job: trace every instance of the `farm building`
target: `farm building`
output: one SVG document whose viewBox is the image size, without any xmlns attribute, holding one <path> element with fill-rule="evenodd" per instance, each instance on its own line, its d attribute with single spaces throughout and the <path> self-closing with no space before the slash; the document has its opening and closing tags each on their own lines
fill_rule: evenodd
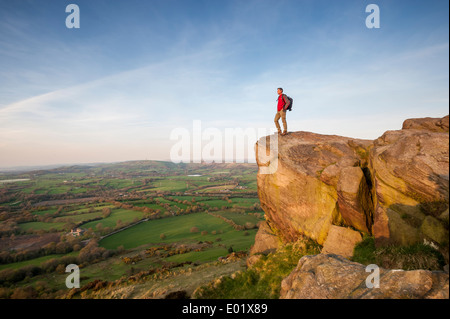
<svg viewBox="0 0 450 319">
<path fill-rule="evenodd" d="M 72 228 L 70 234 L 75 237 L 82 236 L 84 234 L 85 230 L 81 228 L 74 228 L 73 230 Z"/>
</svg>

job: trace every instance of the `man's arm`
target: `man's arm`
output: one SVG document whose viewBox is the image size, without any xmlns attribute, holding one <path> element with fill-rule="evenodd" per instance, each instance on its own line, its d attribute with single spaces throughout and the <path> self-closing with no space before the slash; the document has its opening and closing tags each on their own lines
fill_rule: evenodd
<svg viewBox="0 0 450 319">
<path fill-rule="evenodd" d="M 283 108 L 283 110 L 287 110 L 287 109 L 289 106 L 291 102 L 290 101 L 286 96 L 287 95 L 283 94 L 283 98 L 285 102 L 285 104 Z"/>
</svg>

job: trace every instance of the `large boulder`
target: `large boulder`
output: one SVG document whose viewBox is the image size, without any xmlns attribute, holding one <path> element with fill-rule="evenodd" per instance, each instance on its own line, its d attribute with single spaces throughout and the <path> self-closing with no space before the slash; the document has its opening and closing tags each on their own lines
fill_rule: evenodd
<svg viewBox="0 0 450 319">
<path fill-rule="evenodd" d="M 267 222 L 263 221 L 265 222 L 261 222 L 257 233 L 255 237 L 255 242 L 250 251 L 250 254 L 262 254 L 266 255 L 277 250 L 279 248 L 280 242 L 279 238 L 274 234 Z"/>
<path fill-rule="evenodd" d="M 280 298 L 285 299 L 449 299 L 449 273 L 438 271 L 414 270 L 410 271 L 378 269 L 379 275 L 378 288 L 374 278 L 376 270 L 348 260 L 338 255 L 330 254 L 321 254 L 312 256 L 305 256 L 300 259 L 296 268 L 282 282 L 281 287 Z"/>
<path fill-rule="evenodd" d="M 343 219 L 347 224 L 352 226 L 367 233 L 371 233 L 371 229 L 373 221 L 373 201 L 370 188 L 367 181 L 362 168 L 358 166 L 354 167 L 346 167 L 342 168 L 337 186 L 339 211 Z"/>
<path fill-rule="evenodd" d="M 358 243 L 362 241 L 362 237 L 360 233 L 351 229 L 343 227 L 332 225 L 330 228 L 327 238 L 323 246 L 322 253 L 331 253 L 340 255 L 350 259 L 353 255 L 354 248 Z"/>
<path fill-rule="evenodd" d="M 430 131 L 435 132 L 449 132 L 449 117 L 448 115 L 442 118 L 418 118 L 405 120 L 403 124 L 402 129 L 414 129 Z"/>
<path fill-rule="evenodd" d="M 255 241 L 254 245 L 250 248 L 250 255 L 247 259 L 246 263 L 248 267 L 252 267 L 261 257 L 263 255 L 268 255 L 268 254 L 276 251 L 280 246 L 280 241 L 279 237 L 274 234 L 268 223 L 265 221 L 260 223 L 258 231 L 255 237 Z"/>
<path fill-rule="evenodd" d="M 374 181 L 376 197 L 374 213 L 373 231 L 377 244 L 394 244 L 407 245 L 421 240 L 425 238 L 432 239 L 442 245 L 448 245 L 448 240 L 444 240 L 445 234 L 434 238 L 427 233 L 431 224 L 442 231 L 444 226 L 440 227 L 435 224 L 442 222 L 437 219 L 448 207 L 449 187 L 449 150 L 448 117 L 446 118 L 447 125 L 443 125 L 444 119 L 407 120 L 403 126 L 406 129 L 395 131 L 388 131 L 375 141 L 370 153 L 369 164 Z"/>
<path fill-rule="evenodd" d="M 449 152 L 448 116 L 438 119 L 413 119 L 404 121 L 403 130 L 389 131 L 374 141 L 363 140 L 333 135 L 323 135 L 306 132 L 293 132 L 285 136 L 273 135 L 261 138 L 256 144 L 256 157 L 259 168 L 257 179 L 259 200 L 272 230 L 283 242 L 294 242 L 302 235 L 311 238 L 321 245 L 325 243 L 332 226 L 346 227 L 374 236 L 377 245 L 407 245 L 430 240 L 442 247 L 448 247 Z"/>
<path fill-rule="evenodd" d="M 359 230 L 368 232 L 365 213 L 354 213 L 353 207 L 360 207 L 357 195 L 362 192 L 351 190 L 349 184 L 355 183 L 363 190 L 365 186 L 359 186 L 365 183 L 364 174 L 355 174 L 354 178 L 356 182 L 352 181 L 341 183 L 340 196 L 338 194 L 338 185 L 342 170 L 344 178 L 348 178 L 347 172 L 352 169 L 361 171 L 361 167 L 365 162 L 364 156 L 371 142 L 343 137 L 322 135 L 306 132 L 294 132 L 279 138 L 265 137 L 256 144 L 257 160 L 260 170 L 257 176 L 258 193 L 261 205 L 270 224 L 278 236 L 284 241 L 292 242 L 297 240 L 301 234 L 311 238 L 320 244 L 324 243 L 331 225 L 343 223 L 343 217 L 339 209 L 341 205 L 345 208 L 347 224 Z M 272 163 L 263 162 L 257 154 L 266 153 L 274 149 L 278 151 L 271 158 Z M 266 167 L 275 163 L 276 170 L 270 174 L 261 172 L 261 167 Z"/>
</svg>

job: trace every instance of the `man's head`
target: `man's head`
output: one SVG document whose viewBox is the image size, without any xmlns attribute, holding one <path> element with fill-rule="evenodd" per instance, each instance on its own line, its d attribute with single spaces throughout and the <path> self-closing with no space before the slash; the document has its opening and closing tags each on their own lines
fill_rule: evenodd
<svg viewBox="0 0 450 319">
<path fill-rule="evenodd" d="M 278 88 L 277 91 L 278 95 L 281 95 L 283 93 L 283 89 L 282 88 Z"/>
</svg>

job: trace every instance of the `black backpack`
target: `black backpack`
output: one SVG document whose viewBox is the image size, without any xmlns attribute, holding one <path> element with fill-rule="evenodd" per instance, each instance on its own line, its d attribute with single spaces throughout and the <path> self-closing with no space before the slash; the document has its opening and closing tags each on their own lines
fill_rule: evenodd
<svg viewBox="0 0 450 319">
<path fill-rule="evenodd" d="M 285 94 L 286 98 L 290 101 L 290 104 L 287 110 L 292 111 L 293 101 L 294 100 L 290 97 L 286 95 Z"/>
</svg>

